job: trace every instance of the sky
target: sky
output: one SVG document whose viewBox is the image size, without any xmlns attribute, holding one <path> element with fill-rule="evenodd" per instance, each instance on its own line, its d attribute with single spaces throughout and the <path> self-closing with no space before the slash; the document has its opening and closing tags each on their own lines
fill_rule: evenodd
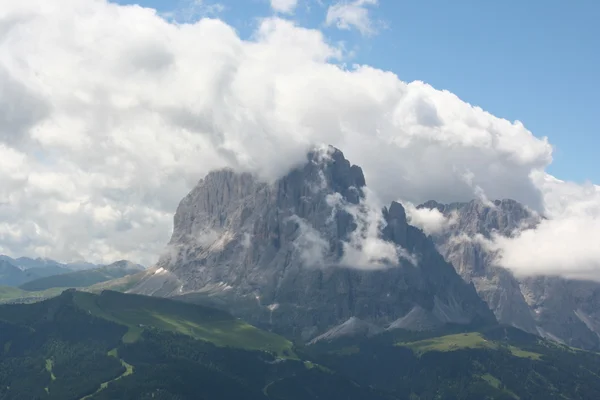
<svg viewBox="0 0 600 400">
<path fill-rule="evenodd" d="M 366 64 L 394 72 L 404 81 L 422 80 L 438 89 L 451 91 L 467 102 L 479 106 L 497 116 L 511 120 L 521 120 L 537 137 L 548 136 L 554 148 L 553 162 L 547 170 L 551 173 L 576 182 L 591 181 L 600 184 L 600 162 L 596 156 L 600 145 L 600 135 L 595 110 L 600 109 L 600 52 L 595 51 L 600 35 L 600 3 L 594 0 L 567 2 L 561 0 L 501 1 L 464 0 L 455 2 L 440 0 L 379 1 L 376 5 L 363 7 L 369 12 L 373 32 L 366 35 L 358 30 L 341 30 L 325 25 L 326 10 L 334 1 L 298 0 L 292 14 L 283 14 L 307 27 L 324 29 L 331 41 L 343 41 L 355 54 L 346 62 Z M 249 37 L 261 18 L 278 12 L 270 7 L 269 0 L 222 0 L 215 2 L 205 1 L 192 18 L 207 14 L 224 19 L 238 30 L 243 37 Z M 166 12 L 189 10 L 189 3 L 169 0 L 121 0 L 121 4 L 139 4 Z"/>
<path fill-rule="evenodd" d="M 600 179 L 594 153 L 599 141 L 592 118 L 598 108 L 598 56 L 594 50 L 598 6 L 591 2 L 577 1 L 578 9 L 559 8 L 560 2 L 528 2 L 528 7 L 509 1 L 483 7 L 479 2 L 428 2 L 281 0 L 146 2 L 139 5 L 119 4 L 105 0 L 0 0 L 0 254 L 42 256 L 67 261 L 108 262 L 124 258 L 151 266 L 168 243 L 177 204 L 209 170 L 225 167 L 251 172 L 265 180 L 273 180 L 300 163 L 311 146 L 327 143 L 342 149 L 349 160 L 363 168 L 377 208 L 397 199 L 411 205 L 433 199 L 444 202 L 514 198 L 547 217 L 537 228 L 495 243 L 505 266 L 519 272 L 600 278 Z"/>
</svg>

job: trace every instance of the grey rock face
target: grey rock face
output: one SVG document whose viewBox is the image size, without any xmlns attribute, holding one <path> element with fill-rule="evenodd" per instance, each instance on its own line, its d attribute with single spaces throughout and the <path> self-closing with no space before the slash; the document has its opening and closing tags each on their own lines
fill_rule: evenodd
<svg viewBox="0 0 600 400">
<path fill-rule="evenodd" d="M 565 279 L 557 277 L 540 276 L 521 279 L 520 286 L 526 300 L 531 308 L 537 322 L 540 335 L 572 346 L 587 349 L 598 349 L 600 345 L 600 284 L 596 282 Z"/>
<path fill-rule="evenodd" d="M 450 229 L 433 236 L 434 241 L 442 254 L 455 268 L 465 281 L 473 283 L 481 297 L 494 312 L 500 323 L 512 325 L 528 332 L 537 334 L 536 322 L 520 290 L 519 283 L 509 271 L 494 265 L 495 254 L 487 249 L 483 242 L 475 239 L 479 234 L 485 239 L 490 239 L 493 231 L 509 237 L 515 230 L 535 225 L 538 221 L 533 214 L 518 202 L 511 200 L 496 201 L 493 206 L 478 200 L 474 200 L 468 203 L 456 203 L 445 205 L 431 201 L 419 206 L 439 210 L 445 217 L 454 219 Z"/>
<path fill-rule="evenodd" d="M 179 296 L 187 300 L 226 304 L 230 311 L 252 323 L 307 340 L 354 317 L 379 326 L 385 326 L 405 315 L 417 305 L 438 315 L 446 322 L 468 323 L 476 320 L 495 322 L 493 315 L 471 285 L 466 284 L 437 251 L 433 242 L 419 230 L 407 224 L 404 208 L 398 202 L 383 210 L 370 204 L 362 170 L 345 159 L 341 151 L 331 148 L 327 152 L 315 151 L 308 154 L 306 163 L 273 183 L 260 182 L 251 175 L 225 170 L 211 172 L 181 202 L 174 218 L 174 231 L 167 251 L 153 270 L 131 291 L 164 296 Z M 376 259 L 362 258 L 367 252 Z M 388 255 L 391 247 L 395 252 L 393 256 Z"/>
<path fill-rule="evenodd" d="M 600 316 L 600 284 L 545 276 L 516 279 L 510 271 L 494 265 L 495 254 L 477 239 L 477 235 L 489 240 L 494 232 L 509 237 L 519 230 L 537 226 L 540 220 L 538 216 L 516 201 L 510 200 L 495 201 L 492 205 L 475 200 L 468 203 L 457 203 L 446 205 L 431 201 L 419 206 L 433 209 L 437 209 L 454 222 L 449 229 L 442 233 L 432 236 L 438 248 L 447 260 L 451 262 L 465 281 L 473 283 L 482 299 L 489 305 L 500 323 L 509 324 L 525 331 L 574 346 L 591 349 L 599 347 Z"/>
<path fill-rule="evenodd" d="M 408 314 L 392 323 L 387 329 L 388 330 L 402 329 L 416 331 L 427 331 L 435 329 L 442 325 L 441 321 L 430 311 L 424 309 L 419 306 L 415 306 Z"/>
<path fill-rule="evenodd" d="M 351 337 L 355 338 L 360 337 L 370 337 L 383 332 L 383 329 L 375 325 L 359 319 L 355 317 L 352 317 L 342 324 L 335 327 L 329 330 L 323 334 L 310 341 L 309 344 L 313 344 L 324 341 L 332 341 L 341 338 L 346 338 Z"/>
</svg>

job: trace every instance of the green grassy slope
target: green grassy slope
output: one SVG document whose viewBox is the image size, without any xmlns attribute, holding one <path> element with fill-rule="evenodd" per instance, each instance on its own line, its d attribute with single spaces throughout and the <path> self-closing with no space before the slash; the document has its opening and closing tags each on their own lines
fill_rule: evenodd
<svg viewBox="0 0 600 400">
<path fill-rule="evenodd" d="M 421 354 L 431 351 L 438 351 L 442 352 L 455 351 L 467 349 L 481 349 L 498 350 L 503 346 L 511 352 L 513 356 L 534 359 L 539 359 L 542 354 L 524 350 L 509 344 L 504 345 L 495 341 L 486 339 L 480 332 L 469 332 L 457 334 L 446 335 L 428 339 L 411 342 L 399 342 L 395 344 L 398 346 L 404 346 L 413 349 L 416 353 Z"/>
<path fill-rule="evenodd" d="M 243 400 L 314 400 L 326 398 L 332 400 L 392 400 L 397 398 L 384 395 L 366 386 L 361 386 L 315 363 L 280 355 L 291 354 L 291 343 L 281 337 L 256 329 L 222 311 L 164 299 L 108 292 L 99 295 L 69 290 L 59 296 L 42 302 L 0 306 L 0 398 L 4 400 L 42 399 L 46 400 L 108 400 L 131 399 L 193 400 L 198 399 Z M 141 329 L 132 335 L 132 328 Z"/>
<path fill-rule="evenodd" d="M 123 277 L 139 271 L 134 269 L 105 266 L 97 269 L 76 271 L 57 275 L 48 276 L 26 282 L 20 286 L 21 289 L 29 291 L 40 291 L 58 287 L 65 288 L 81 288 Z"/>
<path fill-rule="evenodd" d="M 421 332 L 392 331 L 374 337 L 353 340 L 346 338 L 331 342 L 324 342 L 299 350 L 299 355 L 346 376 L 361 385 L 367 384 L 374 388 L 391 392 L 412 394 L 412 398 L 441 399 L 450 398 L 473 399 L 583 399 L 600 398 L 600 355 L 571 348 L 553 343 L 510 327 L 496 326 L 470 332 Z"/>
<path fill-rule="evenodd" d="M 127 326 L 129 330 L 123 338 L 124 343 L 137 341 L 143 331 L 150 328 L 179 333 L 201 340 L 205 340 L 220 346 L 229 346 L 251 350 L 260 350 L 272 352 L 281 356 L 293 356 L 292 343 L 280 336 L 261 330 L 238 319 L 223 311 L 205 307 L 162 298 L 120 293 L 112 291 L 104 291 L 100 295 L 84 292 L 74 292 L 74 301 L 80 308 L 96 316 Z"/>
<path fill-rule="evenodd" d="M 82 289 L 94 293 L 100 293 L 105 290 L 108 290 L 120 292 L 126 292 L 138 284 L 142 278 L 146 276 L 144 271 L 138 273 L 110 280 L 97 283 Z"/>
<path fill-rule="evenodd" d="M 25 303 L 39 301 L 56 296 L 63 292 L 66 288 L 53 288 L 41 291 L 27 291 L 16 287 L 0 286 L 0 304 L 16 302 L 21 302 Z"/>
</svg>

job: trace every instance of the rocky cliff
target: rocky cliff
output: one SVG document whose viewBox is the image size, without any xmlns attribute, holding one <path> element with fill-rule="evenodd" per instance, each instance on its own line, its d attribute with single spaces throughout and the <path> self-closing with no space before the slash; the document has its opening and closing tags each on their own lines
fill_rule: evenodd
<svg viewBox="0 0 600 400">
<path fill-rule="evenodd" d="M 452 222 L 447 229 L 432 236 L 439 250 L 466 282 L 472 282 L 481 298 L 489 305 L 500 323 L 508 324 L 532 333 L 577 347 L 594 349 L 599 347 L 600 320 L 600 284 L 596 283 L 542 276 L 517 279 L 510 271 L 495 265 L 496 255 L 485 243 L 492 238 L 492 232 L 509 237 L 520 230 L 534 227 L 541 221 L 539 216 L 514 200 L 498 200 L 492 203 L 475 200 L 467 203 L 441 204 L 431 200 L 418 208 L 436 209 Z"/>
<path fill-rule="evenodd" d="M 155 268 L 148 271 L 132 292 L 164 296 L 177 296 L 190 301 L 208 301 L 223 307 L 255 324 L 308 340 L 353 318 L 384 329 L 417 307 L 439 323 L 495 323 L 495 317 L 477 294 L 473 285 L 464 282 L 438 252 L 433 242 L 418 229 L 407 224 L 405 209 L 397 202 L 382 210 L 369 192 L 361 168 L 350 163 L 338 149 L 330 148 L 309 152 L 305 163 L 273 183 L 264 183 L 249 174 L 223 170 L 210 173 L 181 201 L 174 219 L 174 231 L 167 250 Z"/>
</svg>

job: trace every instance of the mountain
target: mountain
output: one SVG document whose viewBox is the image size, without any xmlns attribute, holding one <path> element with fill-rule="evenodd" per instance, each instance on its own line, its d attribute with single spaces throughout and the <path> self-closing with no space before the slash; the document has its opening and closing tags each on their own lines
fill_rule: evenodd
<svg viewBox="0 0 600 400">
<path fill-rule="evenodd" d="M 36 278 L 34 279 L 42 278 L 55 275 L 59 275 L 71 272 L 72 270 L 64 266 L 50 264 L 50 265 L 39 267 L 32 267 L 24 270 L 29 274 L 31 278 Z"/>
<path fill-rule="evenodd" d="M 99 283 L 137 273 L 144 270 L 144 267 L 124 260 L 121 260 L 112 264 L 94 269 L 82 270 L 45 277 L 30 281 L 20 286 L 21 289 L 28 291 L 41 291 L 53 288 L 78 288 L 90 286 Z"/>
<path fill-rule="evenodd" d="M 0 306 L 0 398 L 7 400 L 27 399 L 96 400 L 152 399 L 161 400 L 232 399 L 259 400 L 345 400 L 482 399 L 592 399 L 600 397 L 600 355 L 576 350 L 544 340 L 516 329 L 497 325 L 477 331 L 460 330 L 465 326 L 442 327 L 429 332 L 412 332 L 399 329 L 378 334 L 334 335 L 308 346 L 295 346 L 283 337 L 256 328 L 220 310 L 173 300 L 107 291 L 97 294 L 67 290 L 57 297 L 32 304 Z M 369 325 L 351 318 L 345 326 L 352 331 Z"/>
<path fill-rule="evenodd" d="M 56 261 L 46 258 L 38 258 L 20 257 L 15 259 L 5 256 L 1 256 L 6 259 L 10 260 L 11 263 L 24 269 L 29 269 L 34 268 L 39 269 L 55 267 L 64 267 L 64 265 Z"/>
<path fill-rule="evenodd" d="M 556 277 L 542 276 L 516 279 L 510 271 L 494 264 L 495 256 L 476 236 L 480 235 L 486 239 L 490 239 L 493 232 L 509 237 L 516 231 L 536 226 L 540 221 L 540 217 L 523 205 L 513 200 L 505 199 L 491 203 L 478 200 L 463 203 L 443 204 L 432 201 L 422 204 L 420 208 L 436 209 L 453 222 L 449 228 L 432 236 L 438 248 L 447 260 L 453 264 L 457 272 L 468 282 L 473 283 L 478 293 L 494 312 L 496 317 L 500 323 L 511 325 L 528 332 L 577 347 L 591 349 L 599 349 L 600 342 L 600 284 L 596 282 L 572 280 Z"/>
<path fill-rule="evenodd" d="M 584 281 L 548 276 L 527 277 L 520 280 L 521 290 L 532 311 L 538 326 L 539 334 L 544 337 L 576 347 L 596 350 L 600 349 L 600 283 L 592 281 Z"/>
<path fill-rule="evenodd" d="M 25 282 L 29 279 L 31 275 L 6 260 L 0 260 L 0 285 L 9 286 L 17 286 Z"/>
<path fill-rule="evenodd" d="M 85 270 L 93 269 L 97 268 L 102 265 L 90 263 L 83 260 L 79 261 L 71 262 L 64 265 L 69 269 L 74 271 Z"/>
<path fill-rule="evenodd" d="M 46 276 L 68 272 L 69 270 L 54 265 L 42 268 L 36 267 L 25 269 L 17 265 L 12 259 L 7 257 L 0 259 L 0 286 L 18 286 L 24 283 Z"/>
<path fill-rule="evenodd" d="M 437 251 L 433 242 L 418 229 L 407 224 L 405 209 L 397 201 L 382 209 L 371 198 L 361 168 L 350 163 L 338 149 L 330 148 L 308 152 L 305 163 L 274 182 L 266 183 L 249 174 L 226 170 L 212 171 L 181 201 L 174 218 L 174 230 L 167 250 L 153 269 L 146 272 L 139 283 L 129 290 L 134 293 L 171 297 L 223 307 L 253 324 L 296 338 L 309 340 L 354 317 L 384 329 L 419 305 L 441 323 L 495 323 L 495 318 L 473 287 L 463 281 Z"/>
<path fill-rule="evenodd" d="M 82 269 L 86 267 L 85 265 L 80 263 L 76 264 L 65 264 L 46 258 L 38 258 L 20 257 L 15 259 L 5 255 L 0 255 L 0 286 L 18 286 L 24 283 L 46 277 L 63 274 L 71 272 L 76 268 Z"/>
<path fill-rule="evenodd" d="M 0 260 L 8 261 L 10 263 L 22 269 L 27 270 L 33 269 L 39 271 L 56 271 L 53 273 L 44 272 L 47 276 L 60 273 L 63 271 L 69 272 L 70 271 L 98 268 L 100 265 L 89 263 L 85 261 L 80 261 L 68 263 L 63 263 L 47 258 L 39 258 L 22 257 L 14 258 L 4 255 L 0 255 Z"/>
</svg>

